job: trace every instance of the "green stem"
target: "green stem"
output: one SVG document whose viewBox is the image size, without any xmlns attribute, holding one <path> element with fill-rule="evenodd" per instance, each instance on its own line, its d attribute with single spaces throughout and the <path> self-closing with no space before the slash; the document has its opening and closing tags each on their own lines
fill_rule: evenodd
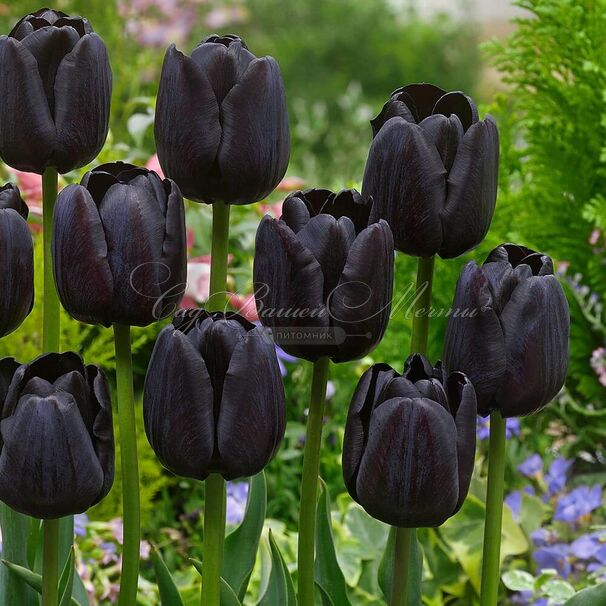
<svg viewBox="0 0 606 606">
<path fill-rule="evenodd" d="M 56 168 L 47 168 L 43 175 L 43 240 L 44 264 L 43 335 L 43 352 L 58 352 L 60 348 L 60 305 L 53 276 L 52 255 L 52 244 L 54 207 L 57 195 L 58 174 Z"/>
<path fill-rule="evenodd" d="M 135 413 L 134 406 L 132 360 L 130 332 L 130 326 L 118 324 L 114 324 L 115 359 L 116 365 L 118 416 L 121 463 L 123 503 L 123 546 L 119 606 L 131 606 L 136 603 L 139 568 L 140 538 L 141 534 L 140 523 L 140 502 Z"/>
<path fill-rule="evenodd" d="M 211 474 L 205 481 L 204 539 L 204 551 L 201 600 L 201 606 L 220 606 L 220 583 L 223 560 L 223 552 L 226 518 L 226 482 L 219 474 Z"/>
<path fill-rule="evenodd" d="M 412 329 L 410 344 L 410 353 L 426 354 L 427 350 L 431 300 L 435 257 L 424 258 L 420 257 L 418 261 Z M 410 561 L 410 549 L 416 532 L 415 528 L 397 528 L 396 533 L 396 546 L 393 566 L 391 606 L 404 606 L 407 602 L 409 569 Z"/>
<path fill-rule="evenodd" d="M 43 520 L 43 532 L 44 536 L 43 557 L 42 594 L 42 606 L 58 606 L 58 601 L 59 560 L 59 552 L 58 548 L 59 536 L 59 519 Z"/>
<path fill-rule="evenodd" d="M 318 492 L 318 483 L 323 419 L 329 364 L 329 358 L 325 357 L 318 360 L 314 363 L 310 402 L 307 423 L 301 489 L 301 502 L 299 518 L 298 561 L 298 606 L 313 606 L 315 602 L 314 566 L 316 507 Z"/>
<path fill-rule="evenodd" d="M 494 411 L 490 417 L 489 459 L 486 513 L 482 565 L 482 574 L 480 602 L 481 606 L 497 606 L 500 578 L 500 554 L 504 483 L 505 458 L 506 446 L 506 421 L 501 415 L 499 411 Z"/>
<path fill-rule="evenodd" d="M 212 246 L 211 255 L 210 294 L 206 307 L 210 311 L 224 309 L 226 294 L 226 286 L 228 255 L 229 223 L 230 209 L 229 205 L 217 202 L 213 204 Z"/>
</svg>

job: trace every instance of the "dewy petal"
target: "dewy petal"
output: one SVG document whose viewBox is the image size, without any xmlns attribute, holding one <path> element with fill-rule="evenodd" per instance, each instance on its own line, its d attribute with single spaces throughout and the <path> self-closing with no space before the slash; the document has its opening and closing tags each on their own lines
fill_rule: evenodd
<svg viewBox="0 0 606 606">
<path fill-rule="evenodd" d="M 483 240 L 491 224 L 496 202 L 498 173 L 499 149 L 498 131 L 493 120 L 489 116 L 483 121 L 474 123 L 465 134 L 459 146 L 458 151 L 448 178 L 448 194 L 443 214 L 444 242 L 439 254 L 444 258 L 454 258 L 476 246 Z"/>
<path fill-rule="evenodd" d="M 285 223 L 266 216 L 262 220 L 257 231 L 254 264 L 254 281 L 255 297 L 259 316 L 263 324 L 273 329 L 280 328 L 325 329 L 329 324 L 329 316 L 323 300 L 323 291 L 324 279 L 320 265 L 311 252 L 298 241 L 297 237 Z M 296 341 L 279 343 L 287 353 L 313 361 L 334 351 L 334 347 L 330 345 Z"/>
<path fill-rule="evenodd" d="M 453 91 L 445 94 L 437 101 L 433 109 L 433 114 L 444 114 L 447 118 L 455 114 L 461 121 L 464 131 L 467 131 L 473 124 L 477 122 L 479 117 L 476 105 L 470 97 L 459 91 Z"/>
<path fill-rule="evenodd" d="M 206 366 L 201 356 L 183 333 L 169 325 L 162 330 L 158 338 L 151 357 L 145 381 L 143 405 L 143 412 L 146 434 L 151 446 L 163 465 L 176 474 L 203 480 L 207 477 L 215 443 L 215 433 L 213 411 L 213 388 Z"/>
<path fill-rule="evenodd" d="M 102 470 L 73 397 L 65 393 L 43 398 L 33 395 L 26 396 L 21 399 L 14 414 L 2 420 L 0 427 L 4 444 L 0 457 L 0 499 L 18 512 L 38 518 L 57 518 L 83 512 L 95 502 L 102 489 L 104 479 Z"/>
<path fill-rule="evenodd" d="M 430 256 L 436 253 L 442 244 L 442 229 L 441 214 L 446 194 L 446 171 L 436 147 L 428 140 L 422 128 L 401 118 L 392 118 L 381 129 L 372 143 L 365 169 L 362 194 L 373 198 L 371 221 L 380 218 L 385 219 L 392 229 L 396 249 L 405 253 L 420 256 Z"/>
<path fill-rule="evenodd" d="M 499 390 L 506 367 L 505 340 L 499 319 L 493 308 L 492 297 L 486 278 L 475 262 L 469 262 L 463 269 L 458 281 L 445 336 L 443 360 L 448 373 L 459 371 L 465 373 L 473 384 L 476 392 L 480 414 L 486 416 L 494 406 L 493 397 Z"/>
<path fill-rule="evenodd" d="M 556 277 L 547 275 L 532 277 L 519 284 L 501 315 L 507 358 L 507 368 L 502 387 L 496 394 L 496 402 L 503 416 L 508 417 L 530 414 L 539 410 L 551 401 L 564 384 L 568 364 L 569 334 L 569 311 L 565 295 Z"/>
<path fill-rule="evenodd" d="M 98 323 L 108 326 L 112 323 L 111 310 L 114 292 L 114 284 L 108 260 L 108 250 L 104 230 L 98 210 L 89 192 L 81 185 L 68 185 L 58 196 L 54 212 L 53 255 L 53 270 L 59 296 L 63 305 L 74 318 L 89 323 Z"/>
<path fill-rule="evenodd" d="M 31 311 L 34 299 L 34 267 L 32 238 L 26 222 L 17 211 L 10 209 L 0 209 L 0 258 L 2 262 L 2 269 L 0 273 L 0 337 L 4 336 L 15 330 L 21 324 Z"/>
<path fill-rule="evenodd" d="M 61 174 L 82 166 L 93 160 L 103 147 L 108 133 L 110 105 L 112 85 L 112 74 L 105 45 L 99 36 L 93 33 L 83 36 L 71 52 L 65 56 L 58 69 L 54 85 L 54 114 L 57 138 L 53 160 Z"/>
<path fill-rule="evenodd" d="M 254 328 L 234 349 L 225 379 L 217 427 L 218 456 L 223 476 L 227 479 L 252 476 L 261 471 L 274 456 L 284 435 L 286 420 L 283 385 L 274 345 L 262 328 Z"/>
<path fill-rule="evenodd" d="M 376 408 L 372 414 L 368 431 L 369 438 L 361 462 L 357 478 L 357 495 L 360 503 L 372 517 L 391 525 L 408 528 L 415 527 L 438 526 L 453 514 L 458 499 L 458 484 L 456 442 L 456 430 L 453 418 L 442 406 L 423 398 L 413 399 L 395 398 L 386 401 Z"/>
<path fill-rule="evenodd" d="M 348 257 L 337 287 L 333 290 L 327 302 L 334 326 L 344 332 L 345 340 L 338 344 L 338 352 L 332 359 L 338 362 L 359 359 L 368 353 L 378 345 L 387 327 L 391 306 L 393 283 L 393 268 L 394 264 L 393 239 L 390 228 L 384 220 L 370 225 L 357 236 L 349 251 Z"/>
<path fill-rule="evenodd" d="M 227 95 L 221 105 L 223 135 L 218 155 L 218 161 L 225 194 L 224 202 L 234 204 L 245 204 L 261 200 L 273 191 L 286 172 L 290 154 L 290 142 L 285 92 L 278 65 L 272 57 L 265 57 L 251 62 L 240 80 Z"/>
<path fill-rule="evenodd" d="M 206 76 L 191 58 L 185 56 L 172 45 L 167 49 L 162 70 L 157 99 L 155 125 L 155 135 L 158 157 L 164 174 L 174 180 L 186 197 L 200 201 L 212 202 L 213 191 L 208 191 L 206 179 L 214 168 L 221 137 L 221 128 L 219 120 L 219 107 L 211 85 Z"/>
<path fill-rule="evenodd" d="M 397 374 L 388 364 L 375 364 L 364 372 L 357 385 L 350 404 L 344 436 L 342 457 L 343 477 L 348 490 L 353 498 L 357 500 L 356 491 L 356 480 L 359 466 L 367 439 L 367 432 L 371 414 L 373 409 L 380 401 L 380 396 L 393 381 Z"/>
<path fill-rule="evenodd" d="M 12 167 L 23 171 L 41 173 L 45 170 L 49 158 L 55 146 L 56 132 L 36 62 L 33 56 L 14 38 L 1 37 L 0 42 L 0 104 L 0 155 L 5 163 Z"/>
</svg>

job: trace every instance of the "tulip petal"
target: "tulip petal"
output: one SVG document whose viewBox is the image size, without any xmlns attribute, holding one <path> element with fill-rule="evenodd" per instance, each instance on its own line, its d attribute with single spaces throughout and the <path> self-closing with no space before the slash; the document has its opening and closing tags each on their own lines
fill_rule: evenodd
<svg viewBox="0 0 606 606">
<path fill-rule="evenodd" d="M 393 267 L 394 263 L 393 240 L 390 228 L 384 220 L 370 225 L 359 234 L 350 249 L 348 257 L 337 287 L 332 292 L 328 304 L 334 327 L 344 331 L 345 340 L 338 344 L 338 353 L 332 357 L 335 362 L 347 361 L 361 358 L 377 346 L 387 327 L 391 305 L 393 282 Z"/>
<path fill-rule="evenodd" d="M 544 408 L 557 394 L 565 382 L 568 361 L 569 337 L 569 311 L 565 295 L 556 277 L 547 275 L 532 277 L 519 284 L 501 315 L 507 359 L 507 367 L 502 387 L 496 394 L 496 403 L 503 416 L 508 417 L 530 414 Z"/>
<path fill-rule="evenodd" d="M 437 149 L 427 138 L 422 128 L 401 118 L 392 118 L 381 129 L 373 141 L 365 169 L 362 194 L 373 198 L 371 221 L 381 218 L 386 220 L 392 229 L 396 249 L 405 253 L 420 256 L 432 256 L 442 245 L 442 224 L 440 218 L 446 194 L 446 171 Z"/>
<path fill-rule="evenodd" d="M 448 176 L 448 194 L 443 214 L 444 241 L 439 254 L 444 258 L 454 258 L 476 246 L 483 240 L 490 226 L 496 203 L 499 150 L 497 127 L 491 118 L 487 117 L 485 121 L 474 123 L 465 134 L 459 146 L 455 160 Z"/>
<path fill-rule="evenodd" d="M 217 425 L 218 450 L 223 476 L 230 480 L 254 475 L 262 470 L 274 456 L 284 435 L 286 421 L 283 384 L 274 345 L 261 328 L 254 328 L 234 349 L 224 383 L 223 394 Z"/>
<path fill-rule="evenodd" d="M 359 233 L 368 226 L 370 217 L 370 212 L 372 205 L 372 200 L 363 197 L 359 192 L 354 189 L 343 189 L 332 196 L 328 198 L 322 209 L 322 212 L 329 214 L 338 219 L 342 217 L 348 217 L 354 224 L 356 233 Z"/>
<path fill-rule="evenodd" d="M 160 332 L 149 363 L 144 390 L 143 411 L 146 435 L 154 451 L 164 466 L 176 474 L 203 480 L 207 477 L 215 445 L 215 433 L 213 415 L 213 388 L 205 363 L 190 341 L 183 333 L 169 325 Z"/>
<path fill-rule="evenodd" d="M 323 299 L 324 278 L 320 265 L 311 252 L 298 241 L 297 237 L 285 223 L 266 216 L 262 220 L 257 231 L 254 264 L 254 286 L 257 311 L 264 326 L 271 327 L 282 348 L 289 354 L 313 361 L 334 351 L 333 344 L 321 344 L 292 340 L 282 342 L 274 329 L 282 329 L 297 328 L 326 329 L 329 325 L 329 318 Z"/>
<path fill-rule="evenodd" d="M 263 199 L 275 188 L 285 174 L 290 154 L 290 143 L 285 92 L 278 65 L 272 57 L 265 57 L 251 62 L 241 79 L 226 96 L 221 106 L 223 135 L 218 154 L 218 161 L 225 194 L 224 203 L 245 204 Z"/>
<path fill-rule="evenodd" d="M 457 153 L 458 146 L 460 141 L 464 136 L 463 127 L 458 117 L 454 114 L 449 117 L 440 114 L 438 115 L 432 115 L 428 117 L 420 123 L 420 127 L 424 130 L 429 140 L 431 140 L 437 148 L 443 163 L 447 171 L 450 171 Z"/>
<path fill-rule="evenodd" d="M 22 200 L 19 188 L 11 183 L 8 183 L 1 187 L 0 188 L 0 209 L 6 209 L 11 208 L 16 211 L 26 220 L 28 219 L 29 211 L 27 204 Z"/>
<path fill-rule="evenodd" d="M 21 364 L 11 357 L 8 357 L 0 359 L 0 411 L 2 411 L 7 393 L 15 373 Z M 4 418 L 4 414 L 0 414 L 0 418 Z"/>
<path fill-rule="evenodd" d="M 56 142 L 56 132 L 36 62 L 34 58 L 20 42 L 12 38 L 1 37 L 0 42 L 0 104 L 0 157 L 10 166 L 19 170 L 41 174 L 45 169 Z"/>
<path fill-rule="evenodd" d="M 97 208 L 89 192 L 81 185 L 68 185 L 59 195 L 57 199 L 54 214 L 53 253 L 53 270 L 59 296 L 63 305 L 74 318 L 87 323 L 101 323 L 109 327 L 112 321 L 111 310 L 114 292 L 114 283 L 108 259 L 108 249 L 104 228 Z"/>
<path fill-rule="evenodd" d="M 400 92 L 392 96 L 384 105 L 380 113 L 375 118 L 370 120 L 372 130 L 373 138 L 376 136 L 382 126 L 390 119 L 394 117 L 401 117 L 409 122 L 417 123 L 417 116 L 413 113 L 413 109 L 416 113 L 416 105 L 411 96 L 404 92 Z"/>
<path fill-rule="evenodd" d="M 93 504 L 100 493 L 103 483 L 103 472 L 92 446 L 91 440 L 82 421 L 76 404 L 71 394 L 57 394 L 48 398 L 31 395 L 22 398 L 12 416 L 1 421 L 0 428 L 4 444 L 0 457 L 0 499 L 18 512 L 38 518 L 56 518 L 83 512 Z"/>
<path fill-rule="evenodd" d="M 477 107 L 470 97 L 459 91 L 453 91 L 445 94 L 437 101 L 433 109 L 433 114 L 441 114 L 447 117 L 455 115 L 459 118 L 465 132 L 469 129 L 471 125 L 477 122 L 479 117 Z"/>
<path fill-rule="evenodd" d="M 214 193 L 207 191 L 207 178 L 214 169 L 221 136 L 221 128 L 219 120 L 219 107 L 211 85 L 206 76 L 191 58 L 185 56 L 172 45 L 168 48 L 163 64 L 156 106 L 155 135 L 158 156 L 163 172 L 177 183 L 184 196 L 195 200 L 214 201 Z"/>
<path fill-rule="evenodd" d="M 375 409 L 371 417 L 368 432 L 368 442 L 363 454 L 357 478 L 357 495 L 360 503 L 370 515 L 388 524 L 405 528 L 439 526 L 454 513 L 458 496 L 458 486 L 456 440 L 456 430 L 453 418 L 441 405 L 423 398 L 415 399 L 394 398 L 383 403 Z"/>
<path fill-rule="evenodd" d="M 344 436 L 342 459 L 344 481 L 352 497 L 357 500 L 356 493 L 356 480 L 360 462 L 366 444 L 368 428 L 373 407 L 381 401 L 380 396 L 395 379 L 397 373 L 387 364 L 382 363 L 374 365 L 364 372 L 357 385 L 350 404 Z"/>
<path fill-rule="evenodd" d="M 285 222 L 292 230 L 294 233 L 298 233 L 310 220 L 310 212 L 306 203 L 300 198 L 296 196 L 290 196 L 283 202 L 281 220 Z"/>
<path fill-rule="evenodd" d="M 448 373 L 459 371 L 465 373 L 474 386 L 478 402 L 478 412 L 484 416 L 488 415 L 493 405 L 492 398 L 499 390 L 506 367 L 505 340 L 499 319 L 493 308 L 493 304 L 488 282 L 481 269 L 473 262 L 469 262 L 463 269 L 459 278 L 446 331 L 443 360 Z"/>
<path fill-rule="evenodd" d="M 408 84 L 397 91 L 407 93 L 414 101 L 418 116 L 418 121 L 420 122 L 433 113 L 433 109 L 440 98 L 446 94 L 446 91 L 434 85 L 427 83 Z"/>
</svg>

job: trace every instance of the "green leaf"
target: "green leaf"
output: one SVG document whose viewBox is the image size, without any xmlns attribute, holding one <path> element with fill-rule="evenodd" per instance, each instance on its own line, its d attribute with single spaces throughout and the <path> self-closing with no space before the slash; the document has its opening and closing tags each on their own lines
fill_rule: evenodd
<svg viewBox="0 0 606 606">
<path fill-rule="evenodd" d="M 160 595 L 160 599 L 162 606 L 183 606 L 183 602 L 176 585 L 165 563 L 156 548 L 152 548 L 151 553 L 151 558 Z"/>
<path fill-rule="evenodd" d="M 7 567 L 11 574 L 15 576 L 24 582 L 40 594 L 42 593 L 42 577 L 40 574 L 33 572 L 27 568 L 23 567 L 3 559 L 2 563 Z M 74 598 L 70 598 L 70 606 L 80 606 Z"/>
<path fill-rule="evenodd" d="M 523 591 L 527 590 L 534 591 L 535 583 L 535 578 L 529 573 L 523 570 L 511 570 L 502 574 L 502 581 L 506 588 L 512 591 Z"/>
<path fill-rule="evenodd" d="M 407 596 L 407 602 L 408 606 L 416 606 L 421 603 L 422 588 L 423 556 L 422 550 L 418 541 L 417 532 L 414 530 L 411 538 L 411 551 L 409 567 L 409 574 Z M 387 603 L 391 599 L 394 559 L 397 528 L 391 526 L 386 547 L 382 557 L 378 572 L 378 579 L 379 585 Z"/>
<path fill-rule="evenodd" d="M 74 582 L 75 564 L 74 560 L 75 558 L 73 545 L 69 552 L 69 555 L 65 563 L 59 582 L 58 590 L 59 600 L 59 606 L 68 606 L 71 604 Z"/>
<path fill-rule="evenodd" d="M 347 595 L 345 579 L 337 561 L 331 529 L 331 515 L 330 502 L 327 488 L 323 481 L 319 479 L 320 487 L 320 495 L 317 507 L 316 524 L 316 547 L 315 582 L 321 591 L 324 604 L 330 604 L 336 606 L 351 606 Z"/>
<path fill-rule="evenodd" d="M 606 602 L 606 583 L 603 583 L 597 586 L 584 589 L 565 602 L 565 606 L 603 606 Z"/>
<path fill-rule="evenodd" d="M 220 595 L 221 602 L 221 606 L 242 606 L 241 602 L 236 595 L 233 590 L 223 577 L 221 579 L 221 597 Z M 190 560 L 198 572 L 202 577 L 203 571 L 203 562 L 194 558 L 190 558 Z"/>
<path fill-rule="evenodd" d="M 282 563 L 282 559 L 270 529 L 269 534 L 269 541 L 271 556 L 271 560 L 272 566 L 267 589 L 262 598 L 258 603 L 258 606 L 288 605 L 288 591 L 284 567 Z"/>
<path fill-rule="evenodd" d="M 222 570 L 222 576 L 234 591 L 241 602 L 244 598 L 249 580 L 254 566 L 265 518 L 267 499 L 267 491 L 264 473 L 262 472 L 250 478 L 249 487 L 249 493 L 244 517 L 242 523 L 226 537 L 224 548 L 224 554 Z"/>
<path fill-rule="evenodd" d="M 554 579 L 545 583 L 542 589 L 546 596 L 558 602 L 561 602 L 570 598 L 575 595 L 575 590 L 572 585 L 560 579 Z"/>
</svg>

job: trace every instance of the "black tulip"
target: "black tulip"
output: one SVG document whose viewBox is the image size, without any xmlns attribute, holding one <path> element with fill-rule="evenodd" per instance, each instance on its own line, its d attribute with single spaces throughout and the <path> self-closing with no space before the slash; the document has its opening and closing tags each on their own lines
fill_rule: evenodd
<svg viewBox="0 0 606 606">
<path fill-rule="evenodd" d="M 406 361 L 403 374 L 399 374 L 386 364 L 374 365 L 362 375 L 351 402 L 345 432 L 343 450 L 343 474 L 349 493 L 372 516 L 388 524 L 404 528 L 439 526 L 460 509 L 467 495 L 474 465 L 476 430 L 476 400 L 473 386 L 464 374 L 455 371 L 444 379 L 440 363 L 435 369 L 421 354 L 413 354 Z"/>
<path fill-rule="evenodd" d="M 19 170 L 41 173 L 48 167 L 55 167 L 61 174 L 83 166 L 94 159 L 104 144 L 108 130 L 112 77 L 106 47 L 85 18 L 68 16 L 64 13 L 47 9 L 41 9 L 22 18 L 8 36 L 0 37 L 0 155 L 7 164 Z"/>
<path fill-rule="evenodd" d="M 459 369 L 467 374 L 475 386 L 480 414 L 487 416 L 493 410 L 499 410 L 505 418 L 530 414 L 543 408 L 559 391 L 564 383 L 567 370 L 569 342 L 569 309 L 562 287 L 553 273 L 553 262 L 548 256 L 514 244 L 503 244 L 492 251 L 482 267 L 471 261 L 464 267 L 459 278 L 447 330 L 444 351 L 444 362 L 447 368 Z"/>
<path fill-rule="evenodd" d="M 11 184 L 6 184 L 0 190 L 0 257 L 2 261 L 2 270 L 0 274 L 0 337 L 4 336 L 18 328 L 31 311 L 33 306 L 34 294 L 33 241 L 26 221 L 28 214 L 28 208 L 21 198 L 19 189 Z"/>
<path fill-rule="evenodd" d="M 235 313 L 208 312 L 198 309 L 179 312 L 173 323 L 160 332 L 152 354 L 145 381 L 143 410 L 146 433 L 150 444 L 163 465 L 176 474 L 203 480 L 211 473 L 218 473 L 228 480 L 255 475 L 263 469 L 274 456 L 284 435 L 285 425 L 284 389 L 274 346 L 262 330 Z"/>
<path fill-rule="evenodd" d="M 68 185 L 58 196 L 54 213 L 53 266 L 58 293 L 64 308 L 75 318 L 84 322 L 108 326 L 114 323 L 143 326 L 174 313 L 183 295 L 186 279 L 186 236 L 183 198 L 176 184 L 169 179 L 162 180 L 155 172 L 120 162 L 99 166 L 86 174 L 79 185 Z"/>
<path fill-rule="evenodd" d="M 291 193 L 285 201 L 280 221 L 265 215 L 257 231 L 254 264 L 255 295 L 261 323 L 272 329 L 274 338 L 287 353 L 312 361 L 327 356 L 338 362 L 361 358 L 374 348 L 382 338 L 389 319 L 393 281 L 393 240 L 390 228 L 384 220 L 368 225 L 371 202 L 354 190 L 346 190 L 336 193 L 319 189 Z"/>
<path fill-rule="evenodd" d="M 405 253 L 425 257 L 437 254 L 444 258 L 456 257 L 477 246 L 484 238 L 491 224 L 496 202 L 499 151 L 498 130 L 490 115 L 480 122 L 477 109 L 471 98 L 460 92 L 448 92 L 429 84 L 412 84 L 396 90 L 377 117 L 371 121 L 374 136 L 364 173 L 363 194 L 374 198 L 373 217 L 387 220 L 394 234 L 395 249 Z"/>
<path fill-rule="evenodd" d="M 223 36 L 212 35 L 197 46 L 189 57 L 177 50 L 174 44 L 168 48 L 162 69 L 156 108 L 155 133 L 158 157 L 164 173 L 176 181 L 187 198 L 208 203 L 246 204 L 265 198 L 277 185 L 285 174 L 290 154 L 290 143 L 285 92 L 278 64 L 271 56 L 256 58 L 239 37 L 231 35 Z"/>
<path fill-rule="evenodd" d="M 111 403 L 107 381 L 101 370 L 95 366 L 85 366 L 80 356 L 73 352 L 44 354 L 30 363 L 19 366 L 13 359 L 0 360 L 0 395 L 3 401 L 0 428 L 0 500 L 18 512 L 38 518 L 57 518 L 82 512 L 96 504 L 108 494 L 114 479 L 114 444 Z"/>
</svg>

